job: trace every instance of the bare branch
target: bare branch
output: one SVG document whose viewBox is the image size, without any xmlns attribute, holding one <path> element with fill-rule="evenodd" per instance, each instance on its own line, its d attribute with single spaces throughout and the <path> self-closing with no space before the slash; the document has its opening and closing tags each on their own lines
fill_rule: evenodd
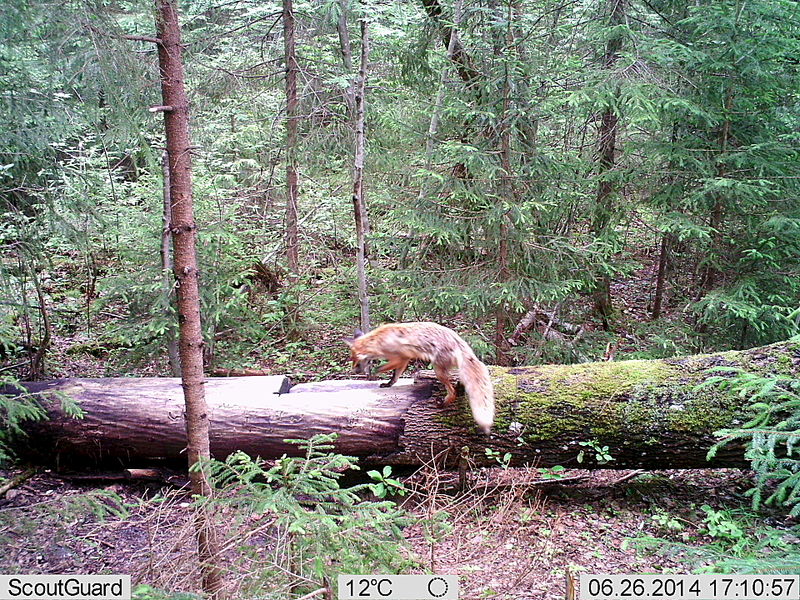
<svg viewBox="0 0 800 600">
<path fill-rule="evenodd" d="M 163 43 L 161 39 L 147 36 L 125 35 L 121 37 L 127 40 L 148 42 L 150 43 L 159 44 Z"/>
</svg>

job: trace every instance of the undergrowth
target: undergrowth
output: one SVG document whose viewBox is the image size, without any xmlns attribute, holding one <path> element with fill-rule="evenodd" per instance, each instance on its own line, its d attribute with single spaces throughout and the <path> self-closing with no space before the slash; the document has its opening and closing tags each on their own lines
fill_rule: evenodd
<svg viewBox="0 0 800 600">
<path fill-rule="evenodd" d="M 362 499 L 376 484 L 340 485 L 341 479 L 346 472 L 358 469 L 356 459 L 333 452 L 334 434 L 313 436 L 310 440 L 287 440 L 300 448 L 304 455 L 299 457 L 284 456 L 270 463 L 237 451 L 224 461 L 211 461 L 210 471 L 215 487 L 215 497 L 207 501 L 223 522 L 230 525 L 226 547 L 235 548 L 228 568 L 239 575 L 229 579 L 238 581 L 238 594 L 245 597 L 284 598 L 289 594 L 302 594 L 335 584 L 337 573 L 400 573 L 416 565 L 404 545 L 402 530 L 412 519 L 393 502 Z"/>
<path fill-rule="evenodd" d="M 29 393 L 18 379 L 8 376 L 2 376 L 0 380 L 0 465 L 7 463 L 14 457 L 11 441 L 15 438 L 26 437 L 23 425 L 26 421 L 39 421 L 47 418 L 47 412 L 42 403 L 43 400 L 60 402 L 62 410 L 69 416 L 75 418 L 82 418 L 83 413 L 78 404 L 65 393 L 57 391 L 45 393 Z"/>
<path fill-rule="evenodd" d="M 731 573 L 800 573 L 800 525 L 775 526 L 765 523 L 781 515 L 789 516 L 785 523 L 791 523 L 800 513 L 800 378 L 781 374 L 764 374 L 718 366 L 711 371 L 716 373 L 700 387 L 713 387 L 749 399 L 749 420 L 737 427 L 715 432 L 720 439 L 709 451 L 708 458 L 713 458 L 722 447 L 734 442 L 745 443 L 745 456 L 750 462 L 754 475 L 752 487 L 744 494 L 751 499 L 751 510 L 722 508 L 715 509 L 707 505 L 700 507 L 704 514 L 701 523 L 696 526 L 697 533 L 710 541 L 699 545 L 682 543 L 662 538 L 645 538 L 638 540 L 639 545 L 665 553 L 679 553 L 698 570 Z M 683 520 L 666 514 L 654 516 L 656 522 L 673 533 L 684 529 Z"/>
</svg>

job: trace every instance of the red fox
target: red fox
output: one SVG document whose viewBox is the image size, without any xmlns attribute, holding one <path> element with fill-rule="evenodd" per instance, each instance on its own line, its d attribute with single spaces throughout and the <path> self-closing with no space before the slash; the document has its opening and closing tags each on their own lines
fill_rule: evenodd
<svg viewBox="0 0 800 600">
<path fill-rule="evenodd" d="M 379 368 L 379 372 L 394 371 L 390 381 L 381 383 L 381 387 L 391 387 L 405 370 L 412 359 L 420 359 L 431 362 L 437 377 L 448 390 L 444 404 L 455 402 L 456 390 L 449 376 L 450 369 L 458 368 L 459 377 L 465 386 L 473 416 L 480 429 L 488 434 L 493 424 L 495 411 L 493 387 L 487 367 L 477 359 L 469 345 L 453 330 L 432 322 L 413 322 L 407 323 L 385 324 L 365 334 L 357 331 L 353 340 L 345 340 L 351 350 L 351 356 L 356 372 L 364 372 L 367 360 L 381 358 L 388 359 L 387 363 Z"/>
</svg>

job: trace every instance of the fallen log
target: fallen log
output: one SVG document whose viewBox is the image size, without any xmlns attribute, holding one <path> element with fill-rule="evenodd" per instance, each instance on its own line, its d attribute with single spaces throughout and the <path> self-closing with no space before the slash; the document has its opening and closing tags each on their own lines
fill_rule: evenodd
<svg viewBox="0 0 800 600">
<path fill-rule="evenodd" d="M 543 466 L 661 469 L 744 466 L 741 448 L 726 447 L 709 463 L 705 453 L 715 441 L 714 431 L 740 424 L 747 418 L 747 399 L 712 387 L 696 387 L 712 375 L 711 367 L 741 368 L 762 373 L 800 374 L 800 338 L 750 350 L 667 359 L 501 368 L 491 367 L 497 399 L 497 419 L 491 436 L 482 435 L 475 427 L 463 397 L 453 406 L 438 406 L 442 391 L 431 375 L 401 380 L 392 388 L 380 388 L 377 381 L 329 381 L 295 386 L 286 394 L 283 378 L 252 377 L 209 379 L 205 385 L 211 416 L 211 451 L 219 459 L 239 449 L 268 459 L 299 452 L 287 439 L 306 439 L 317 433 L 338 432 L 337 452 L 362 457 L 365 464 L 417 464 L 432 454 L 444 453 L 450 466 L 457 463 L 462 447 L 468 447 L 475 461 L 486 463 L 485 448 L 512 453 L 512 463 Z M 110 464 L 124 466 L 176 462 L 184 450 L 183 401 L 179 378 L 112 379 L 70 379 L 26 384 L 28 391 L 46 396 L 53 392 L 67 393 L 83 407 L 85 418 L 78 420 L 67 417 L 56 400 L 46 401 L 51 420 L 28 424 L 29 437 L 16 447 L 39 462 Z M 601 466 L 590 448 L 580 442 L 607 446 L 613 460 Z"/>
<path fill-rule="evenodd" d="M 0 498 L 2 498 L 11 490 L 21 485 L 39 473 L 40 469 L 36 468 L 30 468 L 8 480 L 2 485 L 0 485 Z"/>
</svg>

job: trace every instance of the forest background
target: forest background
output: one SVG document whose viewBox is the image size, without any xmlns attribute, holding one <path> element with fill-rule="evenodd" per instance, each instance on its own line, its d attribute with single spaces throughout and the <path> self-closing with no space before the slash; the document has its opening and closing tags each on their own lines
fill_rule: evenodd
<svg viewBox="0 0 800 600">
<path fill-rule="evenodd" d="M 797 2 L 760 0 L 719 2 L 494 0 L 450 6 L 435 0 L 416 2 L 295 1 L 298 99 L 296 147 L 287 147 L 285 75 L 281 4 L 243 1 L 182 4 L 187 79 L 192 106 L 193 158 L 207 369 L 261 367 L 302 379 L 328 377 L 345 369 L 343 338 L 359 323 L 352 199 L 356 76 L 361 45 L 359 22 L 366 21 L 371 44 L 367 71 L 365 197 L 369 217 L 368 268 L 372 322 L 432 319 L 459 329 L 489 363 L 576 362 L 607 357 L 661 357 L 696 351 L 752 347 L 796 334 L 800 288 L 798 202 L 800 20 Z M 2 195 L 0 339 L 4 374 L 27 378 L 63 375 L 117 375 L 133 371 L 168 374 L 176 324 L 164 229 L 161 119 L 147 108 L 161 103 L 154 45 L 124 37 L 152 36 L 152 7 L 146 2 L 3 2 L 1 60 L 6 74 L 0 86 L 0 191 Z M 295 156 L 299 175 L 298 237 L 286 237 L 286 156 Z M 287 245 L 299 252 L 298 266 L 287 269 Z M 530 331 L 516 328 L 525 314 Z"/>
<path fill-rule="evenodd" d="M 343 376 L 349 368 L 342 339 L 364 320 L 368 299 L 371 322 L 431 319 L 457 329 L 489 364 L 529 364 L 660 357 L 762 345 L 797 334 L 800 299 L 798 164 L 800 129 L 800 4 L 787 0 L 670 1 L 620 0 L 351 1 L 214 1 L 181 3 L 185 66 L 191 104 L 194 184 L 207 374 L 246 370 L 290 374 L 295 381 Z M 148 2 L 0 2 L 0 249 L 0 374 L 3 383 L 63 376 L 177 375 L 175 310 L 163 168 L 164 145 L 159 76 L 153 37 L 153 8 Z M 637 493 L 657 508 L 651 522 L 673 533 L 690 524 L 699 534 L 725 540 L 737 551 L 789 565 L 786 528 L 749 536 L 729 514 L 700 504 L 706 498 L 741 501 L 741 481 L 688 473 L 680 486 L 682 516 L 667 514 L 659 487 Z M 540 511 L 529 498 L 509 528 L 535 531 L 525 542 L 548 541 L 546 530 L 565 535 L 554 547 L 581 550 L 572 530 L 593 539 L 596 517 L 587 494 L 557 515 Z M 742 393 L 773 394 L 797 427 L 797 381 L 745 383 Z M 317 533 L 295 542 L 305 556 L 371 557 L 342 551 L 339 530 L 331 526 L 322 551 Z M 785 482 L 774 497 L 797 513 L 797 460 L 779 463 Z M 272 491 L 252 482 L 271 475 L 243 461 L 255 504 Z M 510 557 L 515 535 L 499 528 L 497 549 L 472 558 Z M 40 538 L 14 555 L 21 565 L 38 565 Z M 465 535 L 470 548 L 484 518 L 470 509 Z M 359 116 L 365 107 L 363 182 L 359 182 Z M 629 562 L 618 536 L 601 549 Z M 289 513 L 310 529 L 301 495 Z M 418 535 L 418 554 L 435 555 L 428 533 Z M 641 531 L 644 522 L 626 514 L 625 536 Z M 762 488 L 772 476 L 773 463 L 755 469 Z M 298 566 L 323 581 L 324 564 Z M 501 517 L 521 495 L 505 504 L 486 501 Z M 386 471 L 376 477 L 386 491 L 397 483 Z M 562 567 L 587 561 L 576 554 L 559 558 Z M 433 508 L 437 485 L 420 485 Z M 362 217 L 363 239 L 356 235 L 353 209 Z M 626 504 L 614 498 L 610 510 L 614 519 Z M 519 556 L 552 556 L 532 546 Z M 364 96 L 357 84 L 362 66 L 367 78 Z M 150 548 L 124 540 L 116 549 Z M 484 588 L 498 569 L 486 564 Z M 48 558 L 54 566 L 64 555 L 58 547 Z M 292 31 L 297 61 L 287 59 Z M 85 521 L 68 523 L 73 538 Z M 519 581 L 534 572 L 523 563 Z M 383 515 L 369 522 L 383 531 Z M 619 519 L 606 528 L 618 534 Z"/>
</svg>

